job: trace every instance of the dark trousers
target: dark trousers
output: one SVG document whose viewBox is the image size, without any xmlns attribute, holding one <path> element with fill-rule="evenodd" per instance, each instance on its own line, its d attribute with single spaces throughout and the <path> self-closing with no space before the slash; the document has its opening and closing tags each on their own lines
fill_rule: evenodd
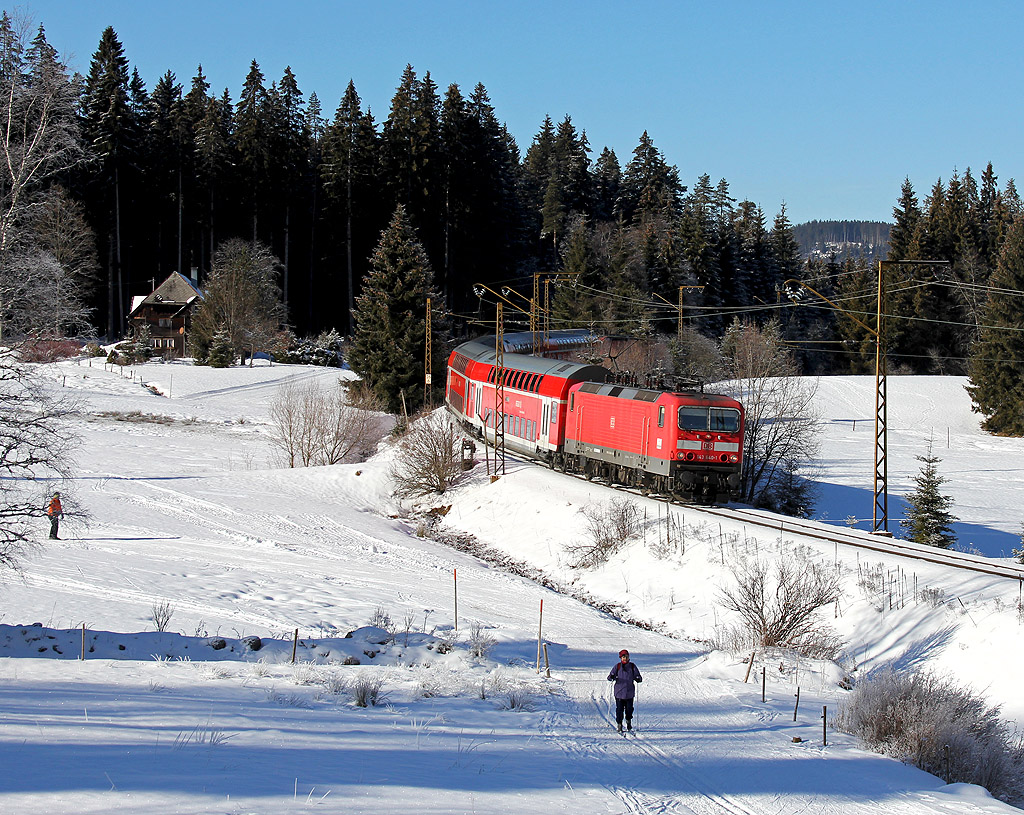
<svg viewBox="0 0 1024 815">
<path fill-rule="evenodd" d="M 634 699 L 620 699 L 616 698 L 616 722 L 621 725 L 625 713 L 625 719 L 628 723 L 632 720 L 634 708 Z"/>
<path fill-rule="evenodd" d="M 49 538 L 53 539 L 58 539 L 59 516 L 51 516 L 51 526 Z"/>
</svg>

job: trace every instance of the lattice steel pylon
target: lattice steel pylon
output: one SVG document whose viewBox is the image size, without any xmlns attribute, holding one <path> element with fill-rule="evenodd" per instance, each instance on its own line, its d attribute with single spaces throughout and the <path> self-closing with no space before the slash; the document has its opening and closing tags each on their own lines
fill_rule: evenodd
<svg viewBox="0 0 1024 815">
<path fill-rule="evenodd" d="M 887 359 L 884 336 L 885 296 L 884 268 L 888 266 L 901 265 L 948 265 L 949 261 L 915 260 L 903 260 L 885 261 L 879 260 L 878 265 L 876 309 L 876 324 L 873 328 L 814 289 L 801 281 L 793 279 L 785 281 L 782 288 L 788 290 L 791 284 L 807 289 L 844 314 L 874 337 L 876 349 L 875 362 L 875 427 L 873 484 L 874 488 L 873 523 L 873 533 L 888 535 L 887 454 Z M 790 294 L 791 300 L 796 298 Z"/>
<path fill-rule="evenodd" d="M 505 475 L 505 408 L 504 381 L 505 371 L 503 361 L 504 346 L 503 315 L 502 305 L 499 301 L 496 307 L 495 349 L 496 353 L 495 392 L 495 412 L 494 416 L 495 428 L 494 450 L 495 458 L 495 465 L 494 476 Z"/>
</svg>

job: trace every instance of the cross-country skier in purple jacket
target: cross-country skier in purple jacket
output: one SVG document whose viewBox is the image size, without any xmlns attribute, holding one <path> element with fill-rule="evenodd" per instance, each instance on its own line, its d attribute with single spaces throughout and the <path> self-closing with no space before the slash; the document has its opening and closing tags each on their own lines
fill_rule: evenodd
<svg viewBox="0 0 1024 815">
<path fill-rule="evenodd" d="M 625 715 L 626 729 L 632 730 L 632 720 L 634 709 L 634 700 L 636 692 L 634 683 L 643 682 L 642 677 L 636 665 L 630 661 L 629 652 L 624 649 L 619 652 L 620 661 L 612 668 L 608 676 L 608 680 L 614 682 L 614 695 L 616 702 L 616 714 L 617 730 L 621 733 L 623 729 L 623 718 Z"/>
</svg>

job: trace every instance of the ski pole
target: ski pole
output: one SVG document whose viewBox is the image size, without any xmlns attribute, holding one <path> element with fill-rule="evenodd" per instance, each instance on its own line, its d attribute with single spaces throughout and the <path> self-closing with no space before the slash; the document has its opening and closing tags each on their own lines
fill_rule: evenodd
<svg viewBox="0 0 1024 815">
<path fill-rule="evenodd" d="M 639 684 L 635 684 L 635 697 L 634 701 L 635 705 L 634 716 L 636 726 L 636 730 L 639 730 L 639 688 Z"/>
</svg>

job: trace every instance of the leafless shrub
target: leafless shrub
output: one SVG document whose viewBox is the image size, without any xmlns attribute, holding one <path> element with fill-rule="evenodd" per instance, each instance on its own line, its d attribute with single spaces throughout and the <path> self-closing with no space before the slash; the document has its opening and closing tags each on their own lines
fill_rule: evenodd
<svg viewBox="0 0 1024 815">
<path fill-rule="evenodd" d="M 265 658 L 261 658 L 251 665 L 251 671 L 252 675 L 258 678 L 265 678 L 271 675 L 272 671 Z"/>
<path fill-rule="evenodd" d="M 772 566 L 760 560 L 741 561 L 734 570 L 736 587 L 720 589 L 719 598 L 723 606 L 739 614 L 755 645 L 763 647 L 782 647 L 803 651 L 804 646 L 814 651 L 821 648 L 823 625 L 818 618 L 817 610 L 836 602 L 840 594 L 840 577 L 837 571 L 822 564 L 781 558 Z"/>
<path fill-rule="evenodd" d="M 571 568 L 588 568 L 595 567 L 603 563 L 630 540 L 639 537 L 641 530 L 641 515 L 637 504 L 628 498 L 616 498 L 603 505 L 587 505 L 580 511 L 584 515 L 587 538 L 584 542 L 567 547 L 567 552 L 572 557 Z"/>
<path fill-rule="evenodd" d="M 437 640 L 436 650 L 438 654 L 447 654 L 454 650 L 455 644 L 458 634 L 453 628 L 436 632 L 435 636 Z"/>
<path fill-rule="evenodd" d="M 802 474 L 817 455 L 820 429 L 814 401 L 817 385 L 801 377 L 791 352 L 786 348 L 777 321 L 762 327 L 737 321 L 729 328 L 723 341 L 723 352 L 730 361 L 733 379 L 726 391 L 745 406 L 744 461 L 740 501 L 793 515 L 808 516 L 813 506 L 814 484 Z"/>
<path fill-rule="evenodd" d="M 471 626 L 469 638 L 469 651 L 472 656 L 478 658 L 483 658 L 487 656 L 497 641 L 480 623 L 474 622 Z"/>
<path fill-rule="evenodd" d="M 305 662 L 300 662 L 293 667 L 293 681 L 298 685 L 303 685 L 310 686 L 323 684 L 324 674 L 322 670 L 317 666 L 311 663 Z"/>
<path fill-rule="evenodd" d="M 1024 751 L 1007 723 L 1000 718 L 1000 707 L 987 705 L 983 699 L 948 678 L 932 673 L 902 674 L 887 670 L 859 682 L 833 723 L 836 727 L 857 736 L 869 747 L 941 777 L 948 783 L 961 782 L 981 785 L 1003 800 L 1020 800 L 1019 776 L 1024 764 Z"/>
<path fill-rule="evenodd" d="M 945 594 L 944 590 L 940 588 L 924 587 L 919 592 L 920 600 L 925 603 L 934 608 L 942 606 L 945 601 Z"/>
<path fill-rule="evenodd" d="M 408 433 L 398 442 L 396 459 L 389 473 L 395 484 L 395 493 L 398 497 L 411 498 L 444 493 L 463 477 L 464 473 L 461 466 L 460 435 L 446 415 L 431 412 L 412 423 Z"/>
<path fill-rule="evenodd" d="M 326 691 L 328 693 L 336 696 L 345 693 L 348 689 L 348 683 L 346 678 L 340 674 L 334 671 L 330 671 L 323 674 L 321 678 L 321 683 Z"/>
<path fill-rule="evenodd" d="M 391 633 L 394 624 L 389 612 L 382 606 L 378 604 L 375 608 L 369 619 L 368 624 L 374 627 L 380 628 Z"/>
<path fill-rule="evenodd" d="M 288 382 L 278 392 L 270 406 L 271 430 L 271 442 L 288 467 L 333 465 L 345 461 L 364 460 L 383 436 L 380 413 L 371 409 L 372 402 L 361 396 L 359 408 L 351 403 L 348 389 L 340 381 L 336 386 L 325 390 L 313 382 L 304 386 Z"/>
<path fill-rule="evenodd" d="M 158 632 L 162 633 L 166 631 L 175 610 L 175 606 L 167 600 L 155 602 L 152 607 L 152 618 Z"/>
<path fill-rule="evenodd" d="M 742 651 L 750 649 L 753 645 L 751 633 L 742 625 L 719 624 L 714 629 L 708 643 L 713 650 L 726 651 Z"/>
<path fill-rule="evenodd" d="M 355 704 L 360 707 L 376 706 L 382 702 L 387 695 L 383 693 L 384 679 L 380 673 L 361 673 L 351 684 L 350 688 Z"/>
<path fill-rule="evenodd" d="M 534 711 L 534 699 L 532 694 L 528 689 L 521 687 L 514 687 L 507 690 L 504 694 L 501 700 L 500 709 L 516 711 Z"/>
</svg>

